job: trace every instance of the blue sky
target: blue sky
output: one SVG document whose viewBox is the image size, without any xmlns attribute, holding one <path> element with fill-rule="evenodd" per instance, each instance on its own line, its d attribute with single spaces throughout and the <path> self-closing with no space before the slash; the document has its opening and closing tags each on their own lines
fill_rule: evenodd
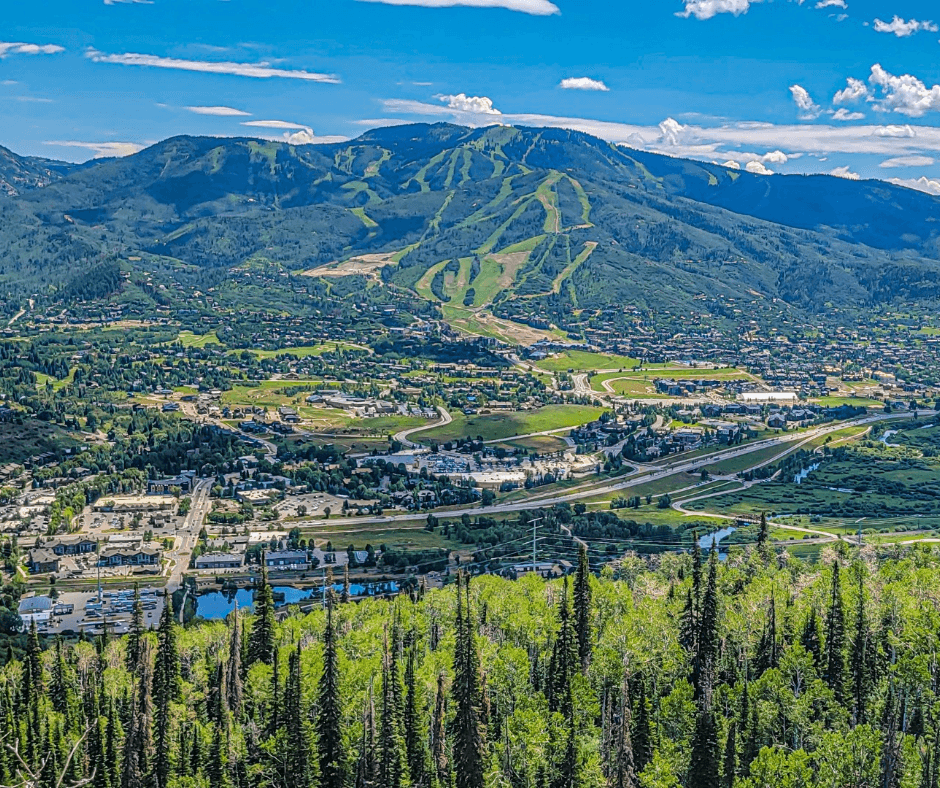
<svg viewBox="0 0 940 788">
<path fill-rule="evenodd" d="M 573 127 L 628 145 L 769 173 L 825 172 L 851 177 L 893 179 L 940 195 L 940 7 L 922 0 L 446 0 L 48 0 L 7 6 L 0 34 L 0 143 L 20 153 L 73 160 L 128 153 L 175 134 L 259 136 L 302 143 L 354 137 L 371 126 L 442 119 L 470 125 L 501 123 Z"/>
</svg>

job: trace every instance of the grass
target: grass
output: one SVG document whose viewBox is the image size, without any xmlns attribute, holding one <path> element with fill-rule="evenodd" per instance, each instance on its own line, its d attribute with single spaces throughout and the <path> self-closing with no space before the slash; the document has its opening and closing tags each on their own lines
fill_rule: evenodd
<svg viewBox="0 0 940 788">
<path fill-rule="evenodd" d="M 33 419 L 26 419 L 24 424 L 0 423 L 0 444 L 3 448 L 0 464 L 11 462 L 20 463 L 32 456 L 65 447 L 77 446 L 81 442 L 57 426 Z"/>
<path fill-rule="evenodd" d="M 604 412 L 602 408 L 574 405 L 557 405 L 524 412 L 502 413 L 468 416 L 455 413 L 453 422 L 422 433 L 418 436 L 420 441 L 425 443 L 451 441 L 463 437 L 474 437 L 481 436 L 485 440 L 499 440 L 527 434 L 578 426 L 597 419 Z"/>
<path fill-rule="evenodd" d="M 211 344 L 221 344 L 219 339 L 215 331 L 200 335 L 189 331 L 182 331 L 176 340 L 186 348 L 203 348 Z"/>
<path fill-rule="evenodd" d="M 705 466 L 709 473 L 717 475 L 725 475 L 734 474 L 746 471 L 756 466 L 774 459 L 779 456 L 793 451 L 794 447 L 793 442 L 780 445 L 772 446 L 761 449 L 736 457 L 721 461 L 712 465 Z"/>
<path fill-rule="evenodd" d="M 601 369 L 633 368 L 640 363 L 637 359 L 616 355 L 596 353 L 585 351 L 569 350 L 538 362 L 538 367 L 547 372 L 582 371 L 589 371 Z"/>
<path fill-rule="evenodd" d="M 248 352 L 260 359 L 271 358 L 284 355 L 289 355 L 298 358 L 314 357 L 339 350 L 362 349 L 348 343 L 331 341 L 327 341 L 317 345 L 309 346 L 288 347 L 274 350 L 258 349 L 249 349 Z M 289 384 L 291 381 L 277 381 L 282 384 Z M 235 350 L 231 353 L 241 353 L 243 350 Z"/>
<path fill-rule="evenodd" d="M 811 399 L 813 403 L 826 407 L 840 407 L 845 406 L 883 409 L 883 405 L 880 401 L 866 398 L 856 397 L 849 397 L 828 396 Z"/>
<path fill-rule="evenodd" d="M 413 523 L 390 523 L 386 528 L 379 525 L 366 526 L 351 524 L 344 524 L 342 516 L 335 512 L 323 526 L 306 527 L 301 530 L 306 539 L 315 538 L 319 545 L 331 540 L 335 549 L 344 549 L 351 544 L 360 549 L 369 544 L 375 547 L 384 544 L 392 548 L 404 549 L 453 548 L 455 543 L 442 535 L 439 528 L 433 533 L 425 530 L 423 520 L 417 520 Z"/>
<path fill-rule="evenodd" d="M 545 454 L 563 451 L 568 448 L 567 442 L 560 438 L 552 436 L 530 436 L 532 437 L 522 438 L 515 440 L 511 440 L 498 444 L 498 447 L 503 447 L 510 450 L 517 449 L 525 449 L 531 452 L 536 452 L 540 454 Z"/>
</svg>

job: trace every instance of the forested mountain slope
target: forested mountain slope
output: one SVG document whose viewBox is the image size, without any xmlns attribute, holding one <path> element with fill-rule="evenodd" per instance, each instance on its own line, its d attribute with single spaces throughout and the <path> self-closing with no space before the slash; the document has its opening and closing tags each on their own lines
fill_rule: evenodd
<svg viewBox="0 0 940 788">
<path fill-rule="evenodd" d="M 503 127 L 472 129 L 442 124 L 403 126 L 372 131 L 349 143 L 307 147 L 245 139 L 173 138 L 129 157 L 90 164 L 37 188 L 0 201 L 0 285 L 12 300 L 34 292 L 54 299 L 76 274 L 112 257 L 133 268 L 229 269 L 259 258 L 300 272 L 365 254 L 380 254 L 382 280 L 409 288 L 428 299 L 505 313 L 559 314 L 610 307 L 735 315 L 746 311 L 761 315 L 861 310 L 895 300 L 932 302 L 940 293 L 940 199 L 880 182 L 853 182 L 830 177 L 767 176 L 631 150 L 577 132 Z"/>
</svg>

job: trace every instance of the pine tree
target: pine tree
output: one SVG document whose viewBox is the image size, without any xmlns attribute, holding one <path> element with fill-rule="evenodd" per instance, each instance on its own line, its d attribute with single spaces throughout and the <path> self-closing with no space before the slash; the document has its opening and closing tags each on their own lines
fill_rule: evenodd
<svg viewBox="0 0 940 788">
<path fill-rule="evenodd" d="M 777 667 L 779 657 L 776 620 L 775 601 L 773 594 L 771 594 L 765 626 L 759 643 L 755 661 L 755 675 L 759 676 L 769 669 Z"/>
<path fill-rule="evenodd" d="M 633 746 L 635 770 L 637 774 L 641 773 L 652 760 L 653 756 L 653 746 L 649 705 L 647 697 L 646 683 L 643 678 L 639 676 L 635 687 L 636 700 L 632 740 Z"/>
<path fill-rule="evenodd" d="M 850 661 L 852 677 L 852 684 L 853 718 L 856 724 L 865 723 L 869 688 L 870 669 L 869 660 L 869 631 L 865 608 L 865 592 L 862 566 L 858 566 L 858 588 L 854 636 L 852 641 Z"/>
<path fill-rule="evenodd" d="M 407 765 L 407 755 L 403 732 L 403 697 L 397 656 L 398 650 L 397 631 L 393 628 L 393 641 L 390 648 L 388 637 L 386 633 L 383 660 L 382 691 L 382 702 L 378 741 L 379 761 L 379 779 L 382 788 L 400 788 L 408 784 Z"/>
<path fill-rule="evenodd" d="M 405 672 L 404 733 L 409 773 L 411 784 L 417 788 L 428 785 L 428 752 L 422 722 L 424 711 L 417 680 L 417 640 L 413 637 L 408 649 Z"/>
<path fill-rule="evenodd" d="M 581 543 L 579 553 L 579 562 L 574 584 L 574 612 L 580 662 L 582 672 L 586 673 L 590 663 L 592 651 L 591 616 L 591 608 L 592 596 L 590 580 L 590 569 L 586 545 Z"/>
<path fill-rule="evenodd" d="M 302 699 L 301 646 L 298 641 L 297 648 L 290 653 L 288 663 L 288 674 L 285 690 L 285 777 L 287 785 L 291 788 L 305 788 L 311 784 L 310 749 Z"/>
<path fill-rule="evenodd" d="M 370 682 L 368 700 L 363 715 L 362 733 L 354 783 L 354 788 L 370 788 L 376 785 L 377 781 L 378 768 L 375 755 L 376 740 L 374 690 Z"/>
<path fill-rule="evenodd" d="M 571 710 L 567 704 L 570 694 L 570 686 L 573 676 L 578 669 L 579 663 L 577 634 L 568 601 L 568 587 L 566 579 L 558 611 L 560 626 L 553 648 L 549 668 L 549 687 L 548 698 L 550 711 L 557 711 L 567 718 L 571 716 Z"/>
<path fill-rule="evenodd" d="M 153 677 L 154 729 L 156 753 L 154 776 L 156 788 L 166 788 L 170 777 L 171 723 L 170 705 L 178 698 L 180 690 L 180 668 L 175 629 L 172 598 L 166 591 L 164 597 L 164 606 L 158 631 L 158 646 Z"/>
<path fill-rule="evenodd" d="M 342 740 L 342 715 L 337 655 L 336 634 L 333 622 L 332 606 L 327 606 L 327 619 L 323 642 L 323 671 L 319 687 L 317 724 L 318 750 L 321 780 L 321 788 L 342 788 L 345 781 L 345 759 Z"/>
<path fill-rule="evenodd" d="M 146 784 L 154 754 L 152 731 L 153 708 L 151 690 L 154 674 L 149 643 L 144 639 L 139 662 L 138 681 L 131 695 L 124 740 L 122 788 L 144 788 Z"/>
<path fill-rule="evenodd" d="M 733 719 L 730 724 L 726 739 L 723 763 L 722 765 L 723 771 L 721 784 L 721 788 L 734 788 L 734 783 L 738 773 L 737 758 L 736 735 L 736 724 Z"/>
<path fill-rule="evenodd" d="M 703 704 L 698 713 L 692 745 L 692 751 L 689 772 L 688 788 L 716 788 L 720 783 L 720 760 L 716 721 L 712 710 Z"/>
<path fill-rule="evenodd" d="M 772 557 L 772 552 L 770 544 L 770 531 L 769 526 L 765 512 L 761 512 L 759 531 L 757 545 L 757 551 L 760 558 L 766 562 Z"/>
<path fill-rule="evenodd" d="M 839 565 L 836 560 L 833 565 L 830 607 L 826 625 L 825 660 L 825 679 L 828 685 L 834 692 L 838 701 L 843 703 L 845 692 L 845 627 L 843 601 L 841 589 Z"/>
<path fill-rule="evenodd" d="M 69 687 L 67 681 L 67 669 L 64 656 L 61 637 L 56 637 L 55 654 L 52 666 L 49 696 L 54 710 L 66 716 L 66 725 L 68 725 Z"/>
<path fill-rule="evenodd" d="M 697 692 L 701 693 L 704 688 L 710 688 L 713 683 L 718 654 L 718 622 L 717 551 L 711 550 L 709 560 L 707 585 L 702 601 L 698 639 L 698 650 L 695 661 L 694 684 Z"/>
<path fill-rule="evenodd" d="M 139 584 L 135 583 L 134 588 L 134 601 L 130 631 L 126 641 L 126 663 L 128 671 L 135 673 L 140 659 L 141 641 L 144 634 L 144 624 L 143 607 L 140 595 Z"/>
<path fill-rule="evenodd" d="M 248 650 L 248 666 L 260 661 L 266 664 L 272 664 L 275 654 L 275 617 L 273 592 L 269 582 L 265 556 L 262 554 L 261 560 L 262 564 L 261 577 L 255 592 L 254 622 L 250 636 Z"/>
<path fill-rule="evenodd" d="M 442 670 L 438 675 L 434 712 L 431 728 L 431 753 L 433 768 L 439 785 L 445 786 L 450 784 L 450 767 L 447 752 L 446 725 L 447 697 L 445 689 L 445 675 Z"/>
<path fill-rule="evenodd" d="M 469 580 L 458 575 L 456 636 L 453 691 L 456 708 L 453 741 L 453 753 L 456 788 L 482 788 L 484 784 L 485 733 L 481 720 L 481 697 L 479 685 L 479 659 L 470 606 Z M 466 585 L 465 591 L 460 590 Z"/>
<path fill-rule="evenodd" d="M 23 704 L 28 707 L 33 700 L 38 701 L 44 691 L 44 681 L 42 667 L 42 652 L 35 620 L 31 620 L 26 649 L 25 665 L 25 674 L 23 684 Z"/>
<path fill-rule="evenodd" d="M 231 634 L 229 642 L 229 652 L 226 673 L 227 705 L 236 720 L 241 718 L 243 706 L 243 688 L 241 654 L 242 645 L 241 628 L 238 606 L 236 601 L 232 615 L 232 621 Z"/>
<path fill-rule="evenodd" d="M 632 710 L 630 694 L 630 681 L 629 672 L 625 670 L 622 683 L 618 717 L 613 735 L 612 762 L 608 784 L 612 788 L 636 788 L 637 783 L 631 727 L 632 723 Z"/>
<path fill-rule="evenodd" d="M 748 777 L 750 773 L 750 766 L 758 754 L 760 749 L 757 726 L 757 709 L 756 704 L 751 704 L 750 697 L 749 683 L 745 682 L 742 693 L 739 719 L 737 727 L 740 732 L 741 744 L 741 755 L 738 770 L 739 777 Z"/>
<path fill-rule="evenodd" d="M 804 625 L 800 640 L 806 651 L 812 655 L 817 669 L 823 668 L 819 626 L 819 618 L 815 606 L 811 608 Z"/>
<path fill-rule="evenodd" d="M 209 784 L 214 788 L 230 788 L 231 784 L 228 765 L 228 743 L 224 734 L 224 727 L 218 724 L 214 730 L 214 734 L 207 773 Z"/>
</svg>

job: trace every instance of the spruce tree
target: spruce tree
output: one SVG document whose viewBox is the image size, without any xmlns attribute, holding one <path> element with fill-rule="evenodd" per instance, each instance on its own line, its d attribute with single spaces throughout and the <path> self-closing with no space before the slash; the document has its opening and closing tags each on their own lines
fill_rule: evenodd
<svg viewBox="0 0 940 788">
<path fill-rule="evenodd" d="M 439 785 L 445 786 L 450 784 L 450 766 L 448 756 L 446 729 L 447 697 L 445 689 L 445 675 L 442 670 L 438 675 L 434 712 L 431 725 L 431 755 L 434 772 Z"/>
<path fill-rule="evenodd" d="M 636 788 L 637 784 L 636 769 L 632 736 L 632 710 L 630 694 L 630 681 L 629 672 L 625 670 L 622 682 L 618 717 L 613 738 L 612 768 L 608 781 L 609 788 Z"/>
<path fill-rule="evenodd" d="M 634 722 L 632 736 L 635 770 L 637 774 L 641 773 L 652 760 L 653 756 L 653 746 L 650 713 L 645 680 L 640 676 L 635 684 L 636 696 Z"/>
<path fill-rule="evenodd" d="M 574 612 L 580 662 L 582 672 L 586 673 L 590 663 L 592 648 L 591 621 L 591 608 L 592 596 L 590 580 L 590 569 L 588 555 L 586 546 L 582 542 L 579 552 L 579 562 L 574 584 Z"/>
<path fill-rule="evenodd" d="M 285 687 L 285 730 L 286 734 L 285 749 L 285 776 L 287 785 L 291 788 L 306 788 L 311 784 L 310 751 L 305 714 L 303 709 L 301 663 L 301 645 L 299 641 L 296 648 L 290 652 L 288 663 L 288 675 Z"/>
<path fill-rule="evenodd" d="M 570 695 L 570 686 L 573 676 L 579 667 L 578 645 L 577 634 L 568 601 L 568 585 L 566 579 L 558 611 L 560 626 L 553 648 L 550 661 L 548 681 L 549 687 L 548 698 L 550 710 L 562 713 L 566 718 L 572 715 L 567 703 Z"/>
<path fill-rule="evenodd" d="M 734 783 L 738 773 L 737 758 L 736 731 L 736 724 L 733 719 L 730 724 L 726 738 L 723 762 L 722 767 L 723 771 L 722 775 L 721 788 L 734 788 Z"/>
<path fill-rule="evenodd" d="M 822 648 L 821 650 L 819 619 L 815 605 L 813 606 L 804 624 L 800 639 L 801 643 L 806 651 L 812 655 L 817 670 L 821 670 L 824 667 L 822 663 Z"/>
<path fill-rule="evenodd" d="M 698 649 L 695 662 L 694 683 L 697 693 L 701 693 L 704 687 L 712 687 L 718 655 L 718 605 L 717 572 L 718 566 L 717 551 L 711 550 L 709 560 L 707 586 L 702 600 L 698 638 Z"/>
<path fill-rule="evenodd" d="M 757 545 L 757 551 L 760 558 L 766 562 L 772 557 L 772 552 L 770 542 L 770 531 L 769 526 L 765 512 L 761 512 Z"/>
<path fill-rule="evenodd" d="M 830 606 L 826 624 L 825 663 L 825 679 L 828 685 L 834 692 L 838 701 L 843 703 L 845 692 L 845 626 L 843 602 L 841 589 L 839 564 L 837 560 L 833 565 Z"/>
<path fill-rule="evenodd" d="M 484 784 L 485 756 L 485 733 L 481 720 L 480 667 L 469 599 L 469 579 L 458 575 L 456 636 L 453 691 L 456 707 L 453 740 L 453 753 L 456 788 L 482 788 Z"/>
<path fill-rule="evenodd" d="M 851 647 L 850 663 L 852 679 L 852 699 L 853 703 L 852 714 L 856 724 L 865 723 L 868 698 L 870 674 L 869 642 L 870 636 L 865 607 L 865 593 L 863 571 L 860 565 L 857 570 L 858 580 L 857 601 L 854 632 Z"/>
<path fill-rule="evenodd" d="M 345 759 L 342 740 L 342 714 L 335 628 L 333 622 L 332 606 L 328 606 L 326 626 L 323 641 L 323 670 L 320 682 L 317 707 L 318 754 L 320 769 L 321 788 L 342 788 L 345 781 Z"/>
<path fill-rule="evenodd" d="M 406 659 L 405 676 L 404 733 L 410 779 L 412 786 L 420 787 L 428 785 L 428 752 L 422 722 L 424 710 L 417 678 L 417 640 L 413 637 L 409 645 Z"/>
<path fill-rule="evenodd" d="M 154 754 L 152 733 L 153 715 L 152 693 L 153 672 L 153 663 L 149 643 L 144 639 L 139 661 L 138 680 L 132 692 L 125 730 L 123 757 L 122 788 L 143 788 L 147 785 Z"/>
<path fill-rule="evenodd" d="M 720 785 L 721 767 L 716 723 L 713 711 L 702 703 L 696 721 L 695 730 L 692 742 L 692 749 L 689 773 L 688 788 L 715 788 Z"/>
<path fill-rule="evenodd" d="M 260 661 L 266 664 L 272 664 L 275 654 L 275 617 L 273 592 L 269 582 L 268 573 L 264 553 L 260 559 L 262 564 L 261 577 L 255 591 L 255 604 L 253 625 L 249 640 L 248 651 L 248 666 Z"/>
<path fill-rule="evenodd" d="M 370 682 L 368 698 L 363 714 L 362 734 L 361 738 L 354 782 L 354 788 L 372 788 L 377 782 L 378 767 L 375 755 L 376 742 L 374 688 Z"/>
<path fill-rule="evenodd" d="M 226 672 L 227 706 L 236 720 L 241 719 L 243 704 L 243 687 L 241 653 L 242 646 L 241 625 L 237 601 L 232 614 L 231 634 L 229 641 L 229 651 Z"/>
<path fill-rule="evenodd" d="M 170 704 L 178 698 L 180 690 L 180 668 L 174 621 L 172 597 L 165 591 L 164 598 L 164 606 L 158 631 L 158 646 L 153 677 L 154 729 L 156 753 L 156 760 L 154 766 L 154 779 L 156 788 L 166 788 L 170 777 L 171 723 Z"/>
<path fill-rule="evenodd" d="M 378 742 L 379 780 L 382 788 L 401 788 L 408 784 L 407 755 L 403 731 L 403 696 L 397 656 L 398 648 L 397 637 L 393 636 L 391 648 L 386 634 L 383 658 L 382 693 L 382 703 Z"/>
<path fill-rule="evenodd" d="M 755 662 L 755 676 L 759 676 L 769 669 L 777 667 L 779 657 L 776 618 L 775 599 L 772 593 L 771 595 L 765 624 L 758 647 Z"/>
<path fill-rule="evenodd" d="M 135 673 L 140 659 L 141 641 L 144 634 L 144 624 L 143 607 L 140 595 L 139 584 L 135 583 L 134 588 L 134 601 L 130 631 L 126 640 L 126 663 L 128 671 Z"/>
</svg>

